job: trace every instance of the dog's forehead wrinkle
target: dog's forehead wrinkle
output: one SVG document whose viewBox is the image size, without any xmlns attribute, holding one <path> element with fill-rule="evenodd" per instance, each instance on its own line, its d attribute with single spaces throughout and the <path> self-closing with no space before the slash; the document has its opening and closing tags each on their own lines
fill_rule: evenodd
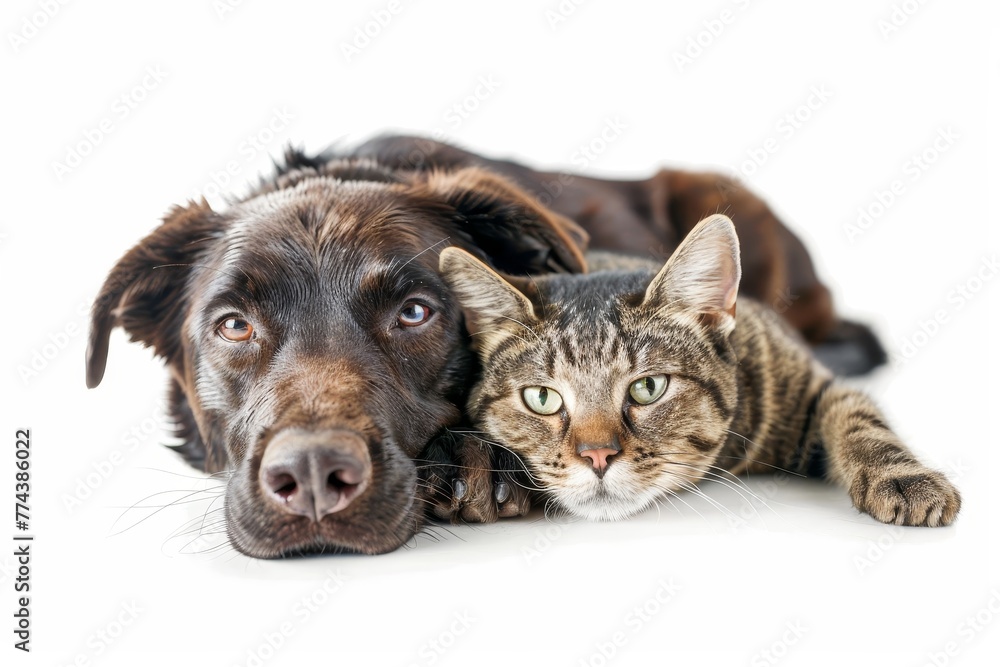
<svg viewBox="0 0 1000 667">
<path fill-rule="evenodd" d="M 227 247 L 220 264 L 234 280 L 262 283 L 280 283 L 284 290 L 310 291 L 310 298 L 331 292 L 347 295 L 355 291 L 372 276 L 394 276 L 410 265 L 417 269 L 436 264 L 436 255 L 432 251 L 448 241 L 445 235 L 424 235 L 413 233 L 408 225 L 395 225 L 400 220 L 398 212 L 389 211 L 377 214 L 344 214 L 338 211 L 329 211 L 322 223 L 311 230 L 302 229 L 300 214 L 294 214 L 294 220 L 282 223 L 276 220 L 258 221 L 243 221 L 231 229 L 231 245 Z M 377 228 L 393 226 L 393 238 L 387 241 Z M 421 255 L 427 255 L 426 260 L 420 263 Z"/>
<path fill-rule="evenodd" d="M 308 202 L 313 205 L 321 203 L 332 205 L 346 196 L 352 196 L 360 189 L 371 193 L 379 189 L 379 184 L 372 182 L 352 182 L 320 175 L 303 178 L 293 186 L 266 192 L 240 202 L 236 207 L 243 210 L 256 212 L 262 215 L 275 215 L 284 208 L 300 202 Z"/>
</svg>

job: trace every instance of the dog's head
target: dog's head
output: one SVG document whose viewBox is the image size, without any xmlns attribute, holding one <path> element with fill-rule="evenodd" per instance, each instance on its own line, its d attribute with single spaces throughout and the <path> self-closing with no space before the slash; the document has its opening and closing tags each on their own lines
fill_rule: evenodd
<svg viewBox="0 0 1000 667">
<path fill-rule="evenodd" d="M 585 235 L 573 223 L 546 210 L 509 182 L 479 169 L 424 173 L 387 171 L 372 163 L 334 162 L 291 169 L 222 213 L 203 202 L 172 210 L 161 226 L 125 255 L 112 270 L 94 307 L 87 367 L 88 387 L 99 385 L 105 371 L 110 331 L 117 326 L 164 358 L 172 374 L 171 399 L 187 459 L 209 471 L 230 471 L 225 504 L 231 543 L 242 552 L 261 558 L 317 551 L 388 552 L 406 542 L 421 525 L 423 509 L 418 497 L 415 458 L 437 432 L 458 420 L 473 362 L 466 348 L 461 310 L 438 272 L 438 252 L 449 245 L 463 247 L 499 269 L 514 273 L 582 270 Z"/>
</svg>

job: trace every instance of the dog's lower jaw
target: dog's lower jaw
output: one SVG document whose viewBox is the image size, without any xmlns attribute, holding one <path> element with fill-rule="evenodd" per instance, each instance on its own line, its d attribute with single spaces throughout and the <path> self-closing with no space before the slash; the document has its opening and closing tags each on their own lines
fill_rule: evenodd
<svg viewBox="0 0 1000 667">
<path fill-rule="evenodd" d="M 283 542 L 282 529 L 263 538 L 252 537 L 243 520 L 232 513 L 227 505 L 226 511 L 227 533 L 230 544 L 239 552 L 252 558 L 273 559 L 320 554 L 353 554 L 376 555 L 394 551 L 411 539 L 423 527 L 423 517 L 412 509 L 412 497 L 409 505 L 400 513 L 393 524 L 380 526 L 375 530 L 360 534 L 353 530 L 351 536 L 341 539 L 328 535 L 330 531 L 323 527 L 323 522 L 298 530 L 299 534 Z M 291 524 L 306 524 L 309 520 L 302 517 L 288 522 L 284 528 Z"/>
<path fill-rule="evenodd" d="M 408 513 L 401 516 L 399 521 L 392 531 L 381 533 L 378 539 L 360 541 L 355 544 L 338 543 L 328 540 L 319 532 L 314 532 L 311 537 L 282 545 L 248 541 L 243 529 L 238 522 L 234 522 L 227 511 L 227 534 L 231 545 L 239 552 L 251 558 L 266 559 L 275 559 L 325 554 L 329 555 L 342 554 L 377 555 L 391 552 L 402 546 L 416 535 L 424 525 L 422 516 L 418 513 Z"/>
</svg>

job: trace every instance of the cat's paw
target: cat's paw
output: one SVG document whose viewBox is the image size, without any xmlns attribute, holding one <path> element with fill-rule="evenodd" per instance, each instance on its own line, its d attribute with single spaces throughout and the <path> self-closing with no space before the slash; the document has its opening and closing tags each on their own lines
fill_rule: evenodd
<svg viewBox="0 0 1000 667">
<path fill-rule="evenodd" d="M 433 517 L 451 522 L 490 523 L 502 518 L 522 516 L 531 508 L 530 492 L 525 488 L 522 476 L 517 473 L 524 465 L 502 450 L 495 448 L 472 436 L 467 436 L 458 441 L 451 449 L 449 463 L 437 465 L 424 482 L 432 491 L 428 500 Z"/>
<path fill-rule="evenodd" d="M 850 488 L 850 494 L 855 506 L 862 511 L 885 523 L 909 526 L 946 526 L 953 522 L 961 506 L 960 494 L 953 484 L 942 474 L 929 468 L 911 469 L 896 471 L 888 470 L 859 475 Z"/>
</svg>

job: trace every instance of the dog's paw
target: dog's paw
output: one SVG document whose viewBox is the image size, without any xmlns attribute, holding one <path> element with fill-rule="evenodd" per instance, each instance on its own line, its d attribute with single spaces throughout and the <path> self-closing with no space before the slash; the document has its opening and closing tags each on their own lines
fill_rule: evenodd
<svg viewBox="0 0 1000 667">
<path fill-rule="evenodd" d="M 532 506 L 532 496 L 530 478 L 527 474 L 524 463 L 516 456 L 500 448 L 492 447 L 494 476 L 494 499 L 497 504 L 497 513 L 500 518 L 506 518 L 522 516 L 526 515 Z"/>
<path fill-rule="evenodd" d="M 515 457 L 472 436 L 466 436 L 457 441 L 449 450 L 449 461 L 437 464 L 424 482 L 430 493 L 430 511 L 434 517 L 455 523 L 490 523 L 502 518 L 521 516 L 527 513 L 531 506 L 530 495 L 518 473 L 524 467 Z"/>
<path fill-rule="evenodd" d="M 909 469 L 896 471 L 888 470 L 859 475 L 850 488 L 850 494 L 855 507 L 885 523 L 909 526 L 946 526 L 953 522 L 961 506 L 960 494 L 953 484 L 941 473 L 927 468 Z"/>
</svg>

